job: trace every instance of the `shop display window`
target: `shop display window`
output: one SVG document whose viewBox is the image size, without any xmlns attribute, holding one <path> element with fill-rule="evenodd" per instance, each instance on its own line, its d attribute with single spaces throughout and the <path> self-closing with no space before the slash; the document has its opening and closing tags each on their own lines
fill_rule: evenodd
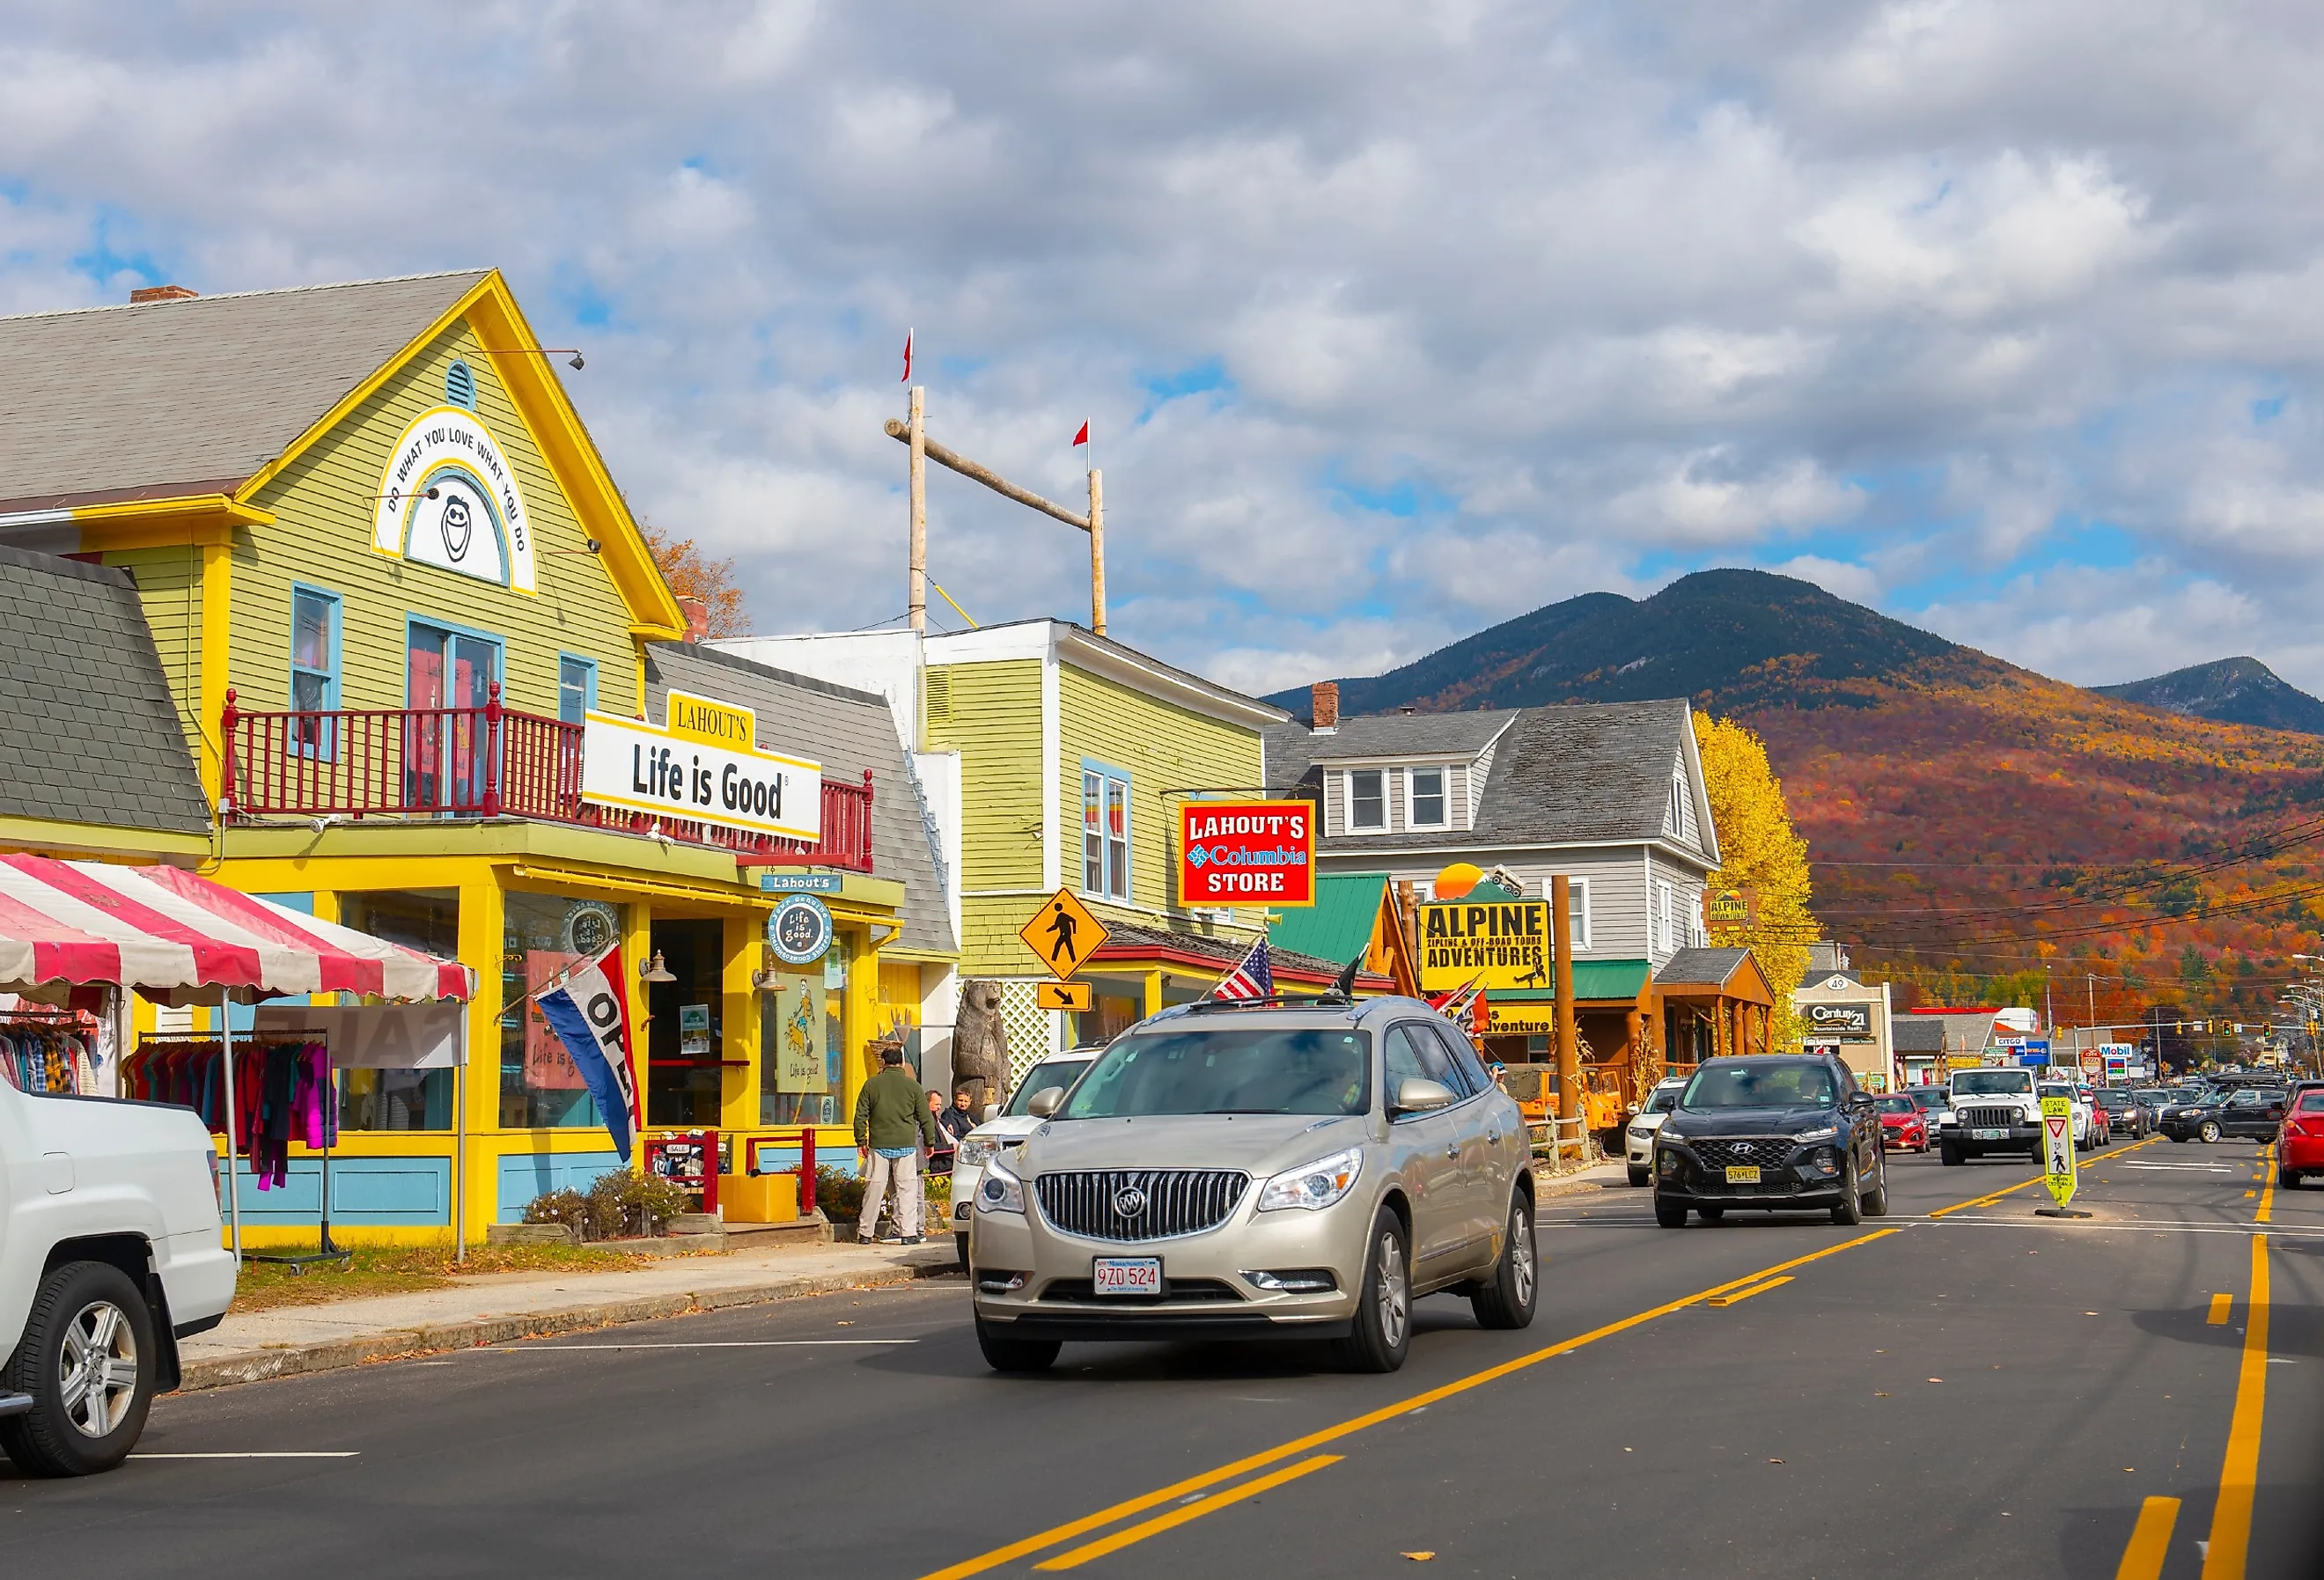
<svg viewBox="0 0 2324 1580">
<path fill-rule="evenodd" d="M 715 1127 L 720 1123 L 725 1041 L 723 1023 L 724 924 L 715 919 L 653 921 L 650 946 L 674 980 L 645 984 L 648 1020 L 647 1124 L 651 1127 Z"/>
<path fill-rule="evenodd" d="M 567 1052 L 529 995 L 567 968 L 622 937 L 626 908 L 599 901 L 521 892 L 505 892 L 501 993 L 499 1113 L 502 1129 L 540 1129 L 602 1126 L 604 1118 Z"/>
<path fill-rule="evenodd" d="M 341 1129 L 348 1132 L 447 1131 L 453 1128 L 454 1071 L 448 1070 L 349 1070 L 339 1071 Z M 345 892 L 337 896 L 340 923 L 360 933 L 446 958 L 459 959 L 459 903 L 456 890 Z"/>
<path fill-rule="evenodd" d="M 760 996 L 761 1039 L 760 1122 L 765 1124 L 817 1123 L 836 1124 L 850 1117 L 840 1113 L 844 1093 L 844 988 L 832 985 L 824 962 L 802 967 L 774 964 Z"/>
</svg>

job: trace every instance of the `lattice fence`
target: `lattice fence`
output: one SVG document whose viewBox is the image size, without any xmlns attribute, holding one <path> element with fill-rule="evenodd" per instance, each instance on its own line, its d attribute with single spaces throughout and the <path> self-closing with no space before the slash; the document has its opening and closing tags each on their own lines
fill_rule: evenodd
<svg viewBox="0 0 2324 1580">
<path fill-rule="evenodd" d="M 1024 979 L 1001 981 L 1002 998 L 1001 1010 L 1009 1053 L 1007 1087 L 1012 1092 L 1033 1065 L 1054 1050 L 1051 1012 L 1037 1007 L 1037 983 Z"/>
</svg>

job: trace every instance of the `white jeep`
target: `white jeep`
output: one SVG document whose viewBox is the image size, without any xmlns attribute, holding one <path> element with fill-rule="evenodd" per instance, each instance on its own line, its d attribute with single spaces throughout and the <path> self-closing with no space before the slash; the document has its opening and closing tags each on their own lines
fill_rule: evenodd
<svg viewBox="0 0 2324 1580">
<path fill-rule="evenodd" d="M 154 1394 L 179 1385 L 178 1339 L 217 1326 L 232 1300 L 237 1270 L 221 1244 L 217 1153 L 201 1120 L 189 1109 L 155 1103 L 25 1092 L 0 1077 L 0 1448 L 24 1475 L 80 1475 L 112 1468 L 127 1456 L 142 1431 Z"/>
<path fill-rule="evenodd" d="M 1942 1165 L 1957 1166 L 1965 1159 L 1994 1153 L 2021 1153 L 2039 1163 L 2043 1157 L 2043 1131 L 2035 1069 L 2028 1067 L 1988 1067 L 1952 1072 L 1947 1085 L 1956 1119 L 1941 1132 L 1940 1148 Z"/>
</svg>

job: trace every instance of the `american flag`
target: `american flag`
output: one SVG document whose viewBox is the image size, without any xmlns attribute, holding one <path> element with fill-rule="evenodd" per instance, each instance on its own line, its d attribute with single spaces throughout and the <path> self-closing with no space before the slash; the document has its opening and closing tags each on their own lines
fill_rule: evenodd
<svg viewBox="0 0 2324 1580">
<path fill-rule="evenodd" d="M 1215 999 L 1236 1000 L 1271 997 L 1274 992 L 1268 943 L 1263 937 L 1254 945 L 1239 964 L 1214 986 L 1211 996 Z"/>
</svg>

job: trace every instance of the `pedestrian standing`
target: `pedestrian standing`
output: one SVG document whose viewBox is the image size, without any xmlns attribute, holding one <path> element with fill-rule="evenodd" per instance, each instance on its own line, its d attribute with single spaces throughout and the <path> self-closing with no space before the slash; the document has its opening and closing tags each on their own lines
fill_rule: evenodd
<svg viewBox="0 0 2324 1580">
<path fill-rule="evenodd" d="M 969 1086 L 964 1084 L 954 1093 L 954 1105 L 938 1115 L 938 1123 L 955 1145 L 975 1129 L 979 1122 L 972 1108 L 973 1094 Z"/>
<path fill-rule="evenodd" d="M 902 1046 L 890 1043 L 881 1048 L 882 1069 L 864 1084 L 853 1118 L 860 1169 L 867 1181 L 857 1237 L 860 1242 L 872 1239 L 883 1204 L 892 1193 L 897 1241 L 910 1246 L 922 1243 L 922 1203 L 918 1148 L 924 1143 L 933 1148 L 939 1133 L 918 1079 L 903 1067 Z"/>
</svg>

